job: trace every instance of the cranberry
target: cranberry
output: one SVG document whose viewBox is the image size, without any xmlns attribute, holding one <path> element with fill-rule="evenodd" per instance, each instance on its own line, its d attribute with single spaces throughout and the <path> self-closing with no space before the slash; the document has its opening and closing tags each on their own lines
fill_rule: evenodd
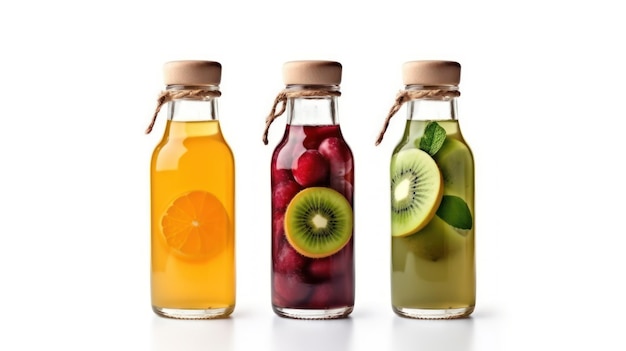
<svg viewBox="0 0 626 351">
<path fill-rule="evenodd" d="M 290 169 L 278 169 L 274 167 L 272 167 L 271 179 L 271 183 L 274 184 L 279 184 L 288 180 L 293 180 Z"/>
<path fill-rule="evenodd" d="M 351 152 L 346 144 L 340 139 L 335 137 L 331 137 L 322 141 L 318 149 L 319 153 L 329 161 L 330 170 L 333 177 L 343 177 L 353 168 L 352 161 Z"/>
<path fill-rule="evenodd" d="M 301 307 L 302 302 L 307 298 L 310 292 L 309 286 L 303 282 L 300 276 L 292 273 L 291 274 L 273 273 L 273 304 L 282 307 L 287 307 L 296 308 Z"/>
<path fill-rule="evenodd" d="M 277 185 L 274 190 L 273 197 L 273 211 L 278 212 L 284 211 L 287 207 L 289 203 L 293 198 L 302 188 L 295 182 L 290 180 L 287 180 Z"/>
<path fill-rule="evenodd" d="M 336 287 L 333 283 L 325 283 L 316 285 L 306 305 L 309 308 L 322 309 L 326 309 L 334 307 L 339 307 L 335 301 Z"/>
<path fill-rule="evenodd" d="M 303 270 L 303 268 L 307 262 L 307 258 L 298 253 L 287 241 L 281 245 L 281 249 L 277 252 L 276 257 L 274 261 L 274 268 L 276 272 L 285 273 L 295 272 L 299 272 Z"/>
<path fill-rule="evenodd" d="M 302 143 L 305 148 L 310 149 L 317 149 L 321 142 L 326 138 L 339 134 L 339 127 L 335 125 L 329 126 L 304 126 L 304 133 L 306 136 Z"/>
<path fill-rule="evenodd" d="M 313 150 L 308 150 L 300 155 L 294 162 L 292 166 L 292 172 L 295 180 L 304 187 L 324 184 L 327 181 L 329 169 L 328 163 L 324 157 L 317 151 Z"/>
</svg>

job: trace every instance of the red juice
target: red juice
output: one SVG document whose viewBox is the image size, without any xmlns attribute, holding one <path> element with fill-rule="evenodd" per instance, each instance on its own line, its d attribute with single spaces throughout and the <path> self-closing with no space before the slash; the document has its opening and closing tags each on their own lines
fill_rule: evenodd
<svg viewBox="0 0 626 351">
<path fill-rule="evenodd" d="M 354 174 L 352 153 L 342 136 L 339 125 L 293 125 L 287 124 L 283 139 L 274 151 L 271 164 L 272 212 L 272 303 L 275 310 L 327 310 L 340 309 L 345 316 L 351 312 L 354 301 L 353 214 L 352 216 Z M 309 227 L 322 229 L 313 232 Z"/>
</svg>

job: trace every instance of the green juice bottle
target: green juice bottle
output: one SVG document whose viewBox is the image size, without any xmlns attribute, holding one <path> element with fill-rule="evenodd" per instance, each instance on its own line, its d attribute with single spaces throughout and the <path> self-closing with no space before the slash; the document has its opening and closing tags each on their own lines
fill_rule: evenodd
<svg viewBox="0 0 626 351">
<path fill-rule="evenodd" d="M 390 167 L 391 228 L 391 285 L 392 307 L 395 313 L 404 317 L 424 319 L 447 319 L 467 317 L 473 312 L 475 304 L 475 256 L 474 165 L 472 152 L 462 136 L 457 116 L 457 97 L 459 96 L 460 66 L 457 62 L 445 61 L 412 61 L 404 64 L 403 71 L 405 90 L 401 91 L 386 121 L 405 103 L 408 111 L 406 125 L 403 136 L 393 152 Z"/>
</svg>

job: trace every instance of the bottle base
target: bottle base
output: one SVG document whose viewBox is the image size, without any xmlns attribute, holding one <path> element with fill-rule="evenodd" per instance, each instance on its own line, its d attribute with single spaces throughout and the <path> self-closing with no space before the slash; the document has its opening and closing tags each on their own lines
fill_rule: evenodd
<svg viewBox="0 0 626 351">
<path fill-rule="evenodd" d="M 234 306 L 231 306 L 223 308 L 192 309 L 181 309 L 163 308 L 155 306 L 152 306 L 153 311 L 158 315 L 162 317 L 177 319 L 193 320 L 227 318 L 234 310 Z"/>
<path fill-rule="evenodd" d="M 297 319 L 312 320 L 318 320 L 335 319 L 346 318 L 353 310 L 353 306 L 349 306 L 337 308 L 327 309 L 299 309 L 278 307 L 273 305 L 273 309 L 275 313 L 279 316 L 287 318 Z"/>
<path fill-rule="evenodd" d="M 470 306 L 461 308 L 437 309 L 427 309 L 405 308 L 400 307 L 392 306 L 394 312 L 398 315 L 402 317 L 417 319 L 427 319 L 431 320 L 440 319 L 452 319 L 465 318 L 469 316 L 474 310 L 474 306 Z"/>
</svg>

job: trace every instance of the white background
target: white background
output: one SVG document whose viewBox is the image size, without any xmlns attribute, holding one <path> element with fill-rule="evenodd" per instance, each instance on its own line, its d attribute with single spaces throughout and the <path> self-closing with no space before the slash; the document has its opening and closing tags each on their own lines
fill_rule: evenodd
<svg viewBox="0 0 626 351">
<path fill-rule="evenodd" d="M 625 253 L 623 142 L 625 61 L 624 47 L 625 19 L 617 1 L 358 1 L 100 1 L 56 1 L 3 1 L 0 7 L 0 165 L 0 313 L 2 350 L 64 349 L 205 350 L 364 350 L 485 350 L 562 349 L 575 346 L 586 349 L 623 349 L 626 344 L 618 323 L 626 313 L 624 281 Z M 461 127 L 476 156 L 478 302 L 472 319 L 437 322 L 407 320 L 395 316 L 390 309 L 389 270 L 388 164 L 392 149 L 402 132 L 406 110 L 402 109 L 393 121 L 381 146 L 373 146 L 379 129 L 401 83 L 401 63 L 417 59 L 450 59 L 463 64 L 459 107 Z M 228 320 L 192 322 L 156 318 L 149 306 L 149 158 L 163 131 L 166 116 L 162 113 L 152 134 L 144 135 L 162 83 L 162 63 L 180 59 L 211 59 L 223 63 L 220 110 L 223 131 L 234 152 L 237 169 L 237 234 L 238 302 L 234 314 Z M 355 154 L 357 301 L 351 318 L 341 321 L 304 322 L 281 319 L 271 312 L 269 280 L 270 215 L 269 156 L 282 135 L 285 119 L 278 120 L 270 131 L 270 146 L 261 144 L 264 119 L 282 85 L 282 62 L 298 59 L 330 59 L 342 62 L 344 69 L 339 115 L 342 129 Z"/>
</svg>

